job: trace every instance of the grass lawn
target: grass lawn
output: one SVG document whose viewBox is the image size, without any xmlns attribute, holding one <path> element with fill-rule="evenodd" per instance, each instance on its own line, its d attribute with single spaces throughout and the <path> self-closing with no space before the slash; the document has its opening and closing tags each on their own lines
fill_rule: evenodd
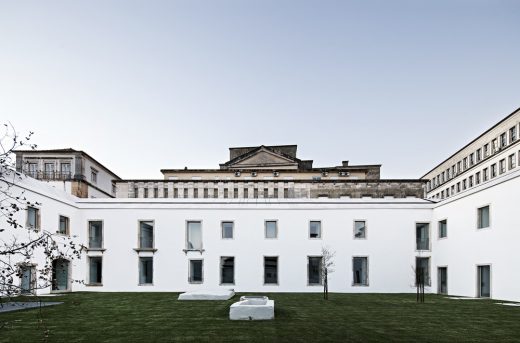
<svg viewBox="0 0 520 343">
<path fill-rule="evenodd" d="M 493 300 L 452 300 L 436 295 L 427 295 L 425 304 L 416 304 L 414 294 L 331 294 L 328 301 L 322 300 L 321 294 L 266 294 L 275 301 L 275 320 L 262 322 L 232 321 L 228 319 L 229 307 L 239 296 L 227 301 L 203 301 L 179 302 L 175 293 L 73 293 L 58 297 L 43 298 L 47 301 L 63 301 L 65 304 L 43 308 L 42 313 L 47 327 L 50 331 L 48 342 L 174 342 L 181 341 L 204 342 L 239 341 L 250 342 L 315 342 L 319 341 L 338 342 L 397 341 L 420 342 L 438 342 L 482 341 L 505 342 L 520 341 L 520 307 L 495 305 Z M 0 330 L 0 342 L 41 342 L 43 337 L 43 331 L 38 324 L 38 310 L 25 310 L 0 314 L 0 323 L 9 322 L 7 326 Z"/>
</svg>

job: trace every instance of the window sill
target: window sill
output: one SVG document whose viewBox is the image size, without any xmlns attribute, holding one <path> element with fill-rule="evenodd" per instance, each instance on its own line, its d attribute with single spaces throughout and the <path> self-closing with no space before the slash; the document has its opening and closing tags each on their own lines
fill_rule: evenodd
<svg viewBox="0 0 520 343">
<path fill-rule="evenodd" d="M 352 284 L 352 287 L 369 287 L 369 284 Z"/>
<path fill-rule="evenodd" d="M 149 283 L 145 284 L 138 284 L 138 286 L 154 286 L 154 284 L 152 283 Z"/>
<path fill-rule="evenodd" d="M 92 287 L 102 287 L 103 285 L 104 284 L 96 283 L 90 284 L 89 282 L 89 284 L 85 284 L 85 286 Z"/>
<path fill-rule="evenodd" d="M 182 250 L 187 256 L 188 252 L 200 252 L 201 256 L 202 254 L 205 250 L 203 249 L 184 249 Z"/>
<path fill-rule="evenodd" d="M 189 280 L 189 284 L 203 284 L 203 281 L 198 282 L 190 281 Z"/>
<path fill-rule="evenodd" d="M 155 252 L 159 249 L 153 248 L 134 248 L 133 250 L 137 252 Z"/>
<path fill-rule="evenodd" d="M 320 287 L 324 285 L 322 284 L 317 284 L 319 283 L 315 284 L 307 284 L 307 286 L 312 287 L 316 287 L 316 286 Z"/>
<path fill-rule="evenodd" d="M 84 249 L 88 252 L 103 252 L 107 249 L 103 248 L 86 248 Z"/>
</svg>

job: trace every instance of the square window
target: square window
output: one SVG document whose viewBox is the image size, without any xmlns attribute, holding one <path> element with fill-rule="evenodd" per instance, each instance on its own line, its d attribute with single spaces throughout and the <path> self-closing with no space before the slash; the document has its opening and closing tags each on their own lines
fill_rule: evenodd
<svg viewBox="0 0 520 343">
<path fill-rule="evenodd" d="M 278 284 L 278 257 L 264 257 L 264 284 Z"/>
<path fill-rule="evenodd" d="M 368 258 L 366 257 L 353 257 L 353 285 L 358 286 L 368 286 Z"/>
<path fill-rule="evenodd" d="M 490 226 L 490 210 L 489 206 L 485 206 L 477 209 L 477 227 L 478 229 L 487 228 Z"/>
<path fill-rule="evenodd" d="M 234 223 L 232 222 L 223 222 L 221 223 L 222 229 L 222 238 L 225 239 L 233 239 L 234 229 Z"/>
<path fill-rule="evenodd" d="M 234 257 L 221 257 L 221 278 L 220 283 L 223 284 L 233 284 L 235 283 L 234 276 Z"/>
<path fill-rule="evenodd" d="M 447 236 L 447 220 L 442 220 L 438 222 L 438 230 L 439 228 L 438 237 L 441 238 L 446 238 Z"/>
<path fill-rule="evenodd" d="M 309 230 L 309 238 L 313 238 L 317 239 L 321 238 L 321 221 L 310 221 Z"/>
<path fill-rule="evenodd" d="M 89 248 L 92 249 L 101 249 L 103 245 L 103 225 L 102 221 L 89 221 Z"/>
<path fill-rule="evenodd" d="M 154 222 L 152 221 L 139 221 L 139 248 L 142 249 L 153 249 L 154 247 Z"/>
<path fill-rule="evenodd" d="M 277 237 L 277 221 L 265 221 L 265 238 L 272 239 L 278 238 Z"/>
<path fill-rule="evenodd" d="M 202 283 L 203 281 L 203 260 L 201 259 L 191 259 L 193 260 L 189 260 L 189 283 Z"/>
<path fill-rule="evenodd" d="M 354 238 L 357 239 L 361 239 L 366 238 L 366 221 L 354 221 Z"/>
<path fill-rule="evenodd" d="M 59 215 L 59 228 L 58 233 L 62 235 L 69 235 L 69 218 L 64 216 Z"/>
<path fill-rule="evenodd" d="M 139 284 L 142 285 L 149 285 L 153 284 L 153 257 L 140 257 L 139 260 Z"/>
</svg>

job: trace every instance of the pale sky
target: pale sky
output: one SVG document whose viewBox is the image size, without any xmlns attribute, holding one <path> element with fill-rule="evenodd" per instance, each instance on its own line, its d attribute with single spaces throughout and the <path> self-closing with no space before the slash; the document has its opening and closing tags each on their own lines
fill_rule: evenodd
<svg viewBox="0 0 520 343">
<path fill-rule="evenodd" d="M 218 168 L 218 164 L 228 161 L 228 147 L 285 144 L 298 144 L 298 158 L 313 159 L 316 167 L 339 165 L 343 159 L 353 164 L 382 164 L 382 178 L 417 178 L 520 106 L 520 1 L 437 0 L 383 1 L 222 0 L 150 1 L 14 1 L 0 0 L 0 120 L 12 122 L 19 132 L 35 131 L 34 141 L 43 149 L 70 147 L 85 151 L 123 178 L 161 178 L 160 168 Z"/>
</svg>

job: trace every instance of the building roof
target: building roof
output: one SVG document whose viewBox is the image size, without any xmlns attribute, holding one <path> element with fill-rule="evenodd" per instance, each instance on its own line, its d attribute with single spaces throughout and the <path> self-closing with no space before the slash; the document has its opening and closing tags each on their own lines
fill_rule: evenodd
<svg viewBox="0 0 520 343">
<path fill-rule="evenodd" d="M 14 150 L 15 154 L 19 153 L 28 154 L 43 154 L 41 153 L 48 154 L 73 154 L 78 153 L 87 158 L 91 160 L 100 166 L 100 167 L 113 176 L 118 180 L 122 180 L 119 176 L 106 167 L 84 151 L 72 149 L 73 148 L 65 148 L 61 149 L 54 149 L 36 150 L 38 149 L 30 150 Z"/>
</svg>

